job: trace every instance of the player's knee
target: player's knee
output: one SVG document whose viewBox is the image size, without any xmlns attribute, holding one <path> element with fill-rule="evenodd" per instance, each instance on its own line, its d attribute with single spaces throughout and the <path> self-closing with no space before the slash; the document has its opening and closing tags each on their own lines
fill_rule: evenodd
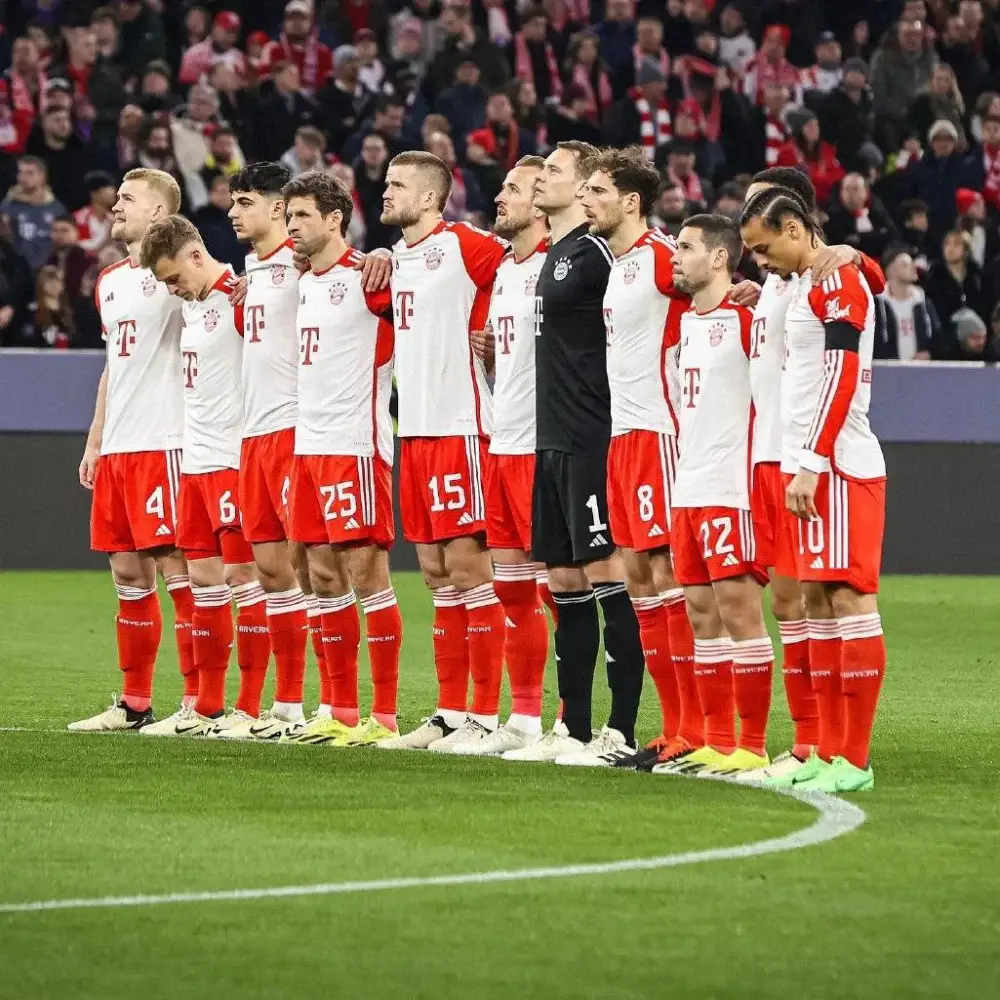
<svg viewBox="0 0 1000 1000">
<path fill-rule="evenodd" d="M 488 582 L 492 579 L 492 567 L 488 551 L 466 547 L 453 546 L 446 552 L 445 561 L 448 574 L 448 581 L 460 591 L 468 590 Z"/>
<path fill-rule="evenodd" d="M 352 566 L 351 581 L 355 591 L 362 598 L 366 598 L 390 588 L 391 584 L 388 568 L 387 554 L 380 550 L 369 558 L 360 561 L 356 566 Z"/>
<path fill-rule="evenodd" d="M 224 568 L 224 575 L 225 583 L 232 588 L 249 583 L 256 582 L 258 578 L 256 569 L 253 563 L 245 563 L 243 564 L 227 564 Z"/>
<path fill-rule="evenodd" d="M 156 585 L 156 578 L 155 567 L 151 568 L 136 562 L 112 565 L 112 574 L 115 585 L 120 586 L 148 590 Z"/>
<path fill-rule="evenodd" d="M 800 594 L 791 596 L 772 591 L 771 598 L 771 608 L 775 619 L 781 622 L 798 621 L 805 617 L 804 603 Z"/>
<path fill-rule="evenodd" d="M 830 600 L 823 585 L 814 583 L 803 585 L 802 592 L 803 603 L 807 618 L 819 620 L 835 617 Z"/>
<path fill-rule="evenodd" d="M 309 581 L 313 592 L 322 597 L 346 594 L 350 589 L 350 582 L 347 572 L 339 566 L 327 563 L 313 563 L 308 568 Z"/>
<path fill-rule="evenodd" d="M 839 619 L 877 613 L 877 595 L 861 593 L 847 586 L 843 586 L 834 590 L 829 596 L 835 617 Z"/>
<path fill-rule="evenodd" d="M 592 589 L 586 573 L 582 568 L 569 566 L 550 566 L 547 571 L 549 588 L 552 593 L 580 592 Z"/>
</svg>

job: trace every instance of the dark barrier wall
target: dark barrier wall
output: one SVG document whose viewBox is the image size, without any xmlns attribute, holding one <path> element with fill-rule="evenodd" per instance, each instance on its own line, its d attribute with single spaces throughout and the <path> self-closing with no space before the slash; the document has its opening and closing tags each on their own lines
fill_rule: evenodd
<svg viewBox="0 0 1000 1000">
<path fill-rule="evenodd" d="M 1000 502 L 1000 444 L 892 443 L 884 444 L 888 467 L 888 507 L 884 570 L 891 573 L 997 574 L 1000 568 L 992 527 Z M 65 569 L 105 567 L 105 559 L 88 551 L 89 494 L 78 485 L 76 472 L 86 437 L 80 434 L 5 434 L 0 436 L 0 569 Z M 414 550 L 400 541 L 392 553 L 394 568 L 417 569 Z"/>
</svg>

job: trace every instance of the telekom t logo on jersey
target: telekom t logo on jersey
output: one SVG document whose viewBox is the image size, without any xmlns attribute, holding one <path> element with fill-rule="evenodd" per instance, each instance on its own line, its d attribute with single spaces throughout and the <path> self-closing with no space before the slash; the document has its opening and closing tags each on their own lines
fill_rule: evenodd
<svg viewBox="0 0 1000 1000">
<path fill-rule="evenodd" d="M 261 340 L 259 333 L 265 329 L 264 314 L 264 304 L 254 304 L 246 308 L 245 332 L 246 341 L 250 343 L 259 343 Z"/>
<path fill-rule="evenodd" d="M 135 345 L 136 341 L 135 330 L 136 332 L 136 321 L 127 319 L 118 321 L 118 332 L 116 340 L 118 348 L 118 357 L 130 357 L 129 348 Z"/>
<path fill-rule="evenodd" d="M 300 333 L 300 344 L 301 364 L 304 366 L 311 366 L 313 357 L 318 350 L 319 332 L 319 327 L 302 327 Z"/>
<path fill-rule="evenodd" d="M 510 346 L 515 340 L 515 326 L 513 316 L 500 316 L 497 321 L 499 329 L 496 335 L 496 339 L 501 348 L 500 354 L 508 355 L 511 353 Z"/>
<path fill-rule="evenodd" d="M 396 314 L 398 329 L 403 330 L 410 330 L 409 323 L 413 316 L 414 291 L 410 290 L 402 290 L 396 293 Z"/>
<path fill-rule="evenodd" d="M 695 408 L 698 395 L 700 395 L 700 368 L 685 368 L 683 374 L 683 382 L 682 389 L 686 408 Z"/>
<path fill-rule="evenodd" d="M 197 360 L 198 356 L 196 351 L 186 350 L 182 352 L 183 360 L 183 367 L 185 379 L 185 387 L 190 389 L 194 387 L 194 379 L 198 376 Z"/>
</svg>

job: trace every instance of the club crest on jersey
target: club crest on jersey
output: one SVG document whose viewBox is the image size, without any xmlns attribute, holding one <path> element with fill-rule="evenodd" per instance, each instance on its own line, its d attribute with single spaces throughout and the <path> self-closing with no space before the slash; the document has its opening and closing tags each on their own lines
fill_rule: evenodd
<svg viewBox="0 0 1000 1000">
<path fill-rule="evenodd" d="M 553 276 L 556 281 L 561 281 L 566 278 L 572 268 L 572 264 L 568 258 L 560 258 L 556 263 L 553 270 Z"/>
<path fill-rule="evenodd" d="M 431 247 L 426 252 L 424 257 L 426 268 L 431 271 L 437 270 L 441 264 L 444 258 L 444 251 L 438 247 Z"/>
<path fill-rule="evenodd" d="M 218 327 L 220 319 L 220 313 L 215 309 L 211 309 L 205 314 L 204 324 L 206 331 L 212 333 Z"/>
<path fill-rule="evenodd" d="M 726 327 L 724 323 L 720 322 L 713 325 L 709 331 L 709 342 L 712 347 L 718 346 L 722 341 L 726 331 Z"/>
<path fill-rule="evenodd" d="M 156 293 L 157 281 L 153 275 L 149 275 L 143 280 L 142 287 L 142 292 L 145 297 L 151 297 Z"/>
<path fill-rule="evenodd" d="M 624 283 L 627 285 L 631 285 L 635 281 L 640 269 L 640 263 L 636 260 L 632 260 L 627 263 L 624 272 Z"/>
<path fill-rule="evenodd" d="M 789 280 L 779 278 L 775 285 L 775 293 L 779 298 L 788 292 L 790 284 Z"/>
<path fill-rule="evenodd" d="M 346 294 L 346 287 L 342 282 L 337 282 L 330 287 L 329 294 L 331 304 L 338 305 L 342 303 Z"/>
<path fill-rule="evenodd" d="M 270 270 L 272 284 L 276 286 L 280 286 L 284 284 L 286 279 L 286 267 L 282 265 L 273 265 Z"/>
<path fill-rule="evenodd" d="M 826 303 L 824 322 L 836 322 L 850 318 L 850 305 L 841 309 L 839 297 L 830 298 Z"/>
</svg>

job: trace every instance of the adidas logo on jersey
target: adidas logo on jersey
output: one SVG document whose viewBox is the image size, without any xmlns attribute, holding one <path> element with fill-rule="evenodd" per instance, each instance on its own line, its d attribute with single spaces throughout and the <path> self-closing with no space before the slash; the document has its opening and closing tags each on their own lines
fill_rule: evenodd
<svg viewBox="0 0 1000 1000">
<path fill-rule="evenodd" d="M 824 565 L 822 557 L 818 556 L 813 561 L 810 566 L 811 569 L 815 569 L 820 570 L 824 569 Z"/>
<path fill-rule="evenodd" d="M 107 294 L 103 300 L 105 304 L 109 303 L 114 301 L 114 292 L 112 291 Z"/>
<path fill-rule="evenodd" d="M 459 518 L 457 522 L 458 526 L 464 526 L 469 525 L 474 523 L 474 519 L 468 512 L 464 512 Z"/>
<path fill-rule="evenodd" d="M 353 516 L 347 522 L 345 526 L 345 530 L 359 530 L 359 525 L 357 521 Z"/>
<path fill-rule="evenodd" d="M 171 535 L 173 530 L 165 524 L 161 524 L 158 528 L 155 533 L 156 536 L 164 536 Z"/>
<path fill-rule="evenodd" d="M 732 567 L 739 565 L 739 561 L 733 553 L 728 553 L 724 560 L 722 564 L 724 568 Z"/>
<path fill-rule="evenodd" d="M 659 525 L 654 524 L 650 529 L 647 536 L 651 538 L 663 536 L 665 533 L 663 529 L 658 526 Z"/>
<path fill-rule="evenodd" d="M 592 540 L 589 547 L 593 548 L 608 545 L 607 540 L 603 534 L 598 533 Z"/>
</svg>

